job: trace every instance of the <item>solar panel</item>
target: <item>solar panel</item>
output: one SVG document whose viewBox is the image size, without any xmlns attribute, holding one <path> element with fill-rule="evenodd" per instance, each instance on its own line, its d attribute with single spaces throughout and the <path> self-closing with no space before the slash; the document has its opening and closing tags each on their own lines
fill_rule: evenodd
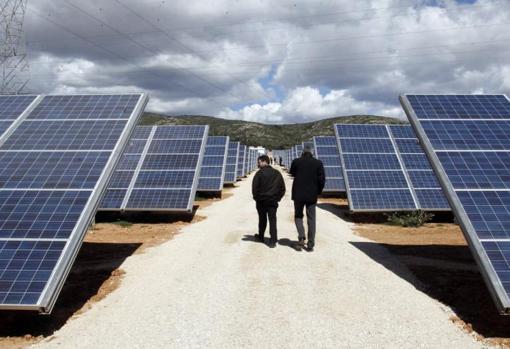
<svg viewBox="0 0 510 349">
<path fill-rule="evenodd" d="M 232 184 L 236 182 L 239 153 L 240 143 L 238 142 L 234 142 L 230 141 L 229 144 L 227 156 L 227 161 L 226 165 L 224 183 L 228 184 Z"/>
<path fill-rule="evenodd" d="M 220 192 L 223 187 L 229 140 L 229 136 L 209 136 L 207 141 L 204 158 L 202 165 L 197 191 L 207 192 Z"/>
<path fill-rule="evenodd" d="M 138 126 L 128 144 L 116 169 L 100 207 L 101 211 L 145 211 L 192 212 L 193 203 L 199 180 L 200 169 L 204 158 L 206 140 L 208 133 L 208 126 L 200 126 L 166 125 L 164 126 Z M 215 166 L 214 159 L 205 161 L 208 166 Z M 213 158 L 216 150 L 211 150 Z"/>
<path fill-rule="evenodd" d="M 336 139 L 334 136 L 319 136 L 313 138 L 315 154 L 317 158 L 323 162 L 326 174 L 326 183 L 323 192 L 326 193 L 345 192 L 345 185 L 343 177 L 340 156 Z"/>
<path fill-rule="evenodd" d="M 423 149 L 410 125 L 389 125 L 389 129 L 395 141 L 397 152 L 401 154 L 402 163 L 410 180 L 411 187 L 415 192 L 417 201 L 420 209 L 434 211 L 450 211 L 450 206 L 446 197 L 442 190 L 437 178 L 433 172 L 429 161 L 425 154 Z"/>
<path fill-rule="evenodd" d="M 147 101 L 146 95 L 119 95 L 29 96 L 0 97 L 0 118 L 12 121 L 10 126 L 0 138 L 0 158 L 2 162 L 0 186 L 0 309 L 51 311 L 83 240 L 111 174 Z"/>
<path fill-rule="evenodd" d="M 405 95 L 400 97 L 401 103 L 423 145 L 449 201 L 494 300 L 501 313 L 510 314 L 510 225 L 510 192 L 508 163 L 510 147 L 510 102 L 505 95 Z"/>
<path fill-rule="evenodd" d="M 248 148 L 246 146 L 241 144 L 239 148 L 238 158 L 237 177 L 237 178 L 241 178 L 245 176 L 245 154 L 247 150 L 246 148 Z"/>
<path fill-rule="evenodd" d="M 335 126 L 346 188 L 349 200 L 350 210 L 355 211 L 402 211 L 419 209 L 430 211 L 446 211 L 450 209 L 447 201 L 435 177 L 431 167 L 410 125 L 352 125 L 340 124 Z"/>
</svg>

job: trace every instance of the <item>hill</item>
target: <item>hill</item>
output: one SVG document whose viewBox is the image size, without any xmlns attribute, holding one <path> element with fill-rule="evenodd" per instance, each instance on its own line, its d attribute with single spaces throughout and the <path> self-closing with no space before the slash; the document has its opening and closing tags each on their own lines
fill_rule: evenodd
<svg viewBox="0 0 510 349">
<path fill-rule="evenodd" d="M 310 139 L 314 136 L 325 135 L 334 135 L 333 125 L 337 123 L 352 123 L 375 124 L 387 123 L 397 124 L 403 122 L 396 119 L 384 117 L 368 115 L 356 115 L 350 116 L 329 118 L 307 123 L 274 125 L 243 121 L 239 120 L 229 120 L 215 117 L 194 115 L 168 116 L 160 114 L 150 113 L 144 113 L 140 125 L 199 125 L 208 124 L 210 127 L 209 135 L 229 135 L 231 139 L 240 141 L 245 144 L 255 146 L 260 145 L 270 149 L 281 149 L 290 147 L 296 144 Z"/>
</svg>

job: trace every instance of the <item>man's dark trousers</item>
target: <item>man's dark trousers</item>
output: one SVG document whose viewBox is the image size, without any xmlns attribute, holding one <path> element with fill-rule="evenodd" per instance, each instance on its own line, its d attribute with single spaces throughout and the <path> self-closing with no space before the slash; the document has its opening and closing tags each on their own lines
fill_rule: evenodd
<svg viewBox="0 0 510 349">
<path fill-rule="evenodd" d="M 269 225 L 270 239 L 271 243 L 277 243 L 277 221 L 276 212 L 277 214 L 278 203 L 273 201 L 256 201 L 256 207 L 258 212 L 259 220 L 259 235 L 261 239 L 263 239 L 267 225 L 267 221 L 269 220 Z"/>
<path fill-rule="evenodd" d="M 304 216 L 303 213 L 304 208 L 306 207 L 306 212 L 308 231 L 308 240 L 307 244 L 309 248 L 313 248 L 315 245 L 316 223 L 316 203 L 306 203 L 302 202 L 294 201 L 295 213 L 295 223 L 298 233 L 298 237 L 301 241 L 306 239 L 304 226 L 303 221 Z"/>
</svg>

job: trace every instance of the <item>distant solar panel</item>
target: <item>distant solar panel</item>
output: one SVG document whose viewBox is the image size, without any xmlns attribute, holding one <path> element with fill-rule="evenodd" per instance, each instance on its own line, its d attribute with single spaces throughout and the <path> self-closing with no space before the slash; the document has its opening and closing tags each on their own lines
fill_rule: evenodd
<svg viewBox="0 0 510 349">
<path fill-rule="evenodd" d="M 237 174 L 238 163 L 240 143 L 231 141 L 229 144 L 227 158 L 227 162 L 226 166 L 224 183 L 228 184 L 232 184 L 236 182 Z"/>
<path fill-rule="evenodd" d="M 165 126 L 138 126 L 123 154 L 121 160 L 109 185 L 100 207 L 101 211 L 148 211 L 191 212 L 200 174 L 200 169 L 203 161 L 208 130 L 208 126 L 189 126 L 167 125 Z"/>
<path fill-rule="evenodd" d="M 0 309 L 51 311 L 83 240 L 85 234 L 95 213 L 96 207 L 124 147 L 147 101 L 147 96 L 139 95 L 114 95 L 28 96 L 0 97 L 0 119 L 11 121 L 11 125 L 0 138 L 0 157 L 2 162 L 0 188 Z"/>
<path fill-rule="evenodd" d="M 401 103 L 423 145 L 449 201 L 496 304 L 501 313 L 510 314 L 510 234 L 510 172 L 509 168 L 510 134 L 510 102 L 505 95 L 406 95 L 400 97 Z"/>
<path fill-rule="evenodd" d="M 226 163 L 228 150 L 229 140 L 229 136 L 208 136 L 204 158 L 201 169 L 200 177 L 197 191 L 206 192 L 220 192 L 223 187 Z"/>
<path fill-rule="evenodd" d="M 334 136 L 319 136 L 313 138 L 316 157 L 323 162 L 326 174 L 326 182 L 324 190 L 324 193 L 328 193 L 345 192 L 345 185 L 343 176 L 340 156 L 336 139 Z"/>
<path fill-rule="evenodd" d="M 245 176 L 245 154 L 247 150 L 246 148 L 248 148 L 246 146 L 241 144 L 239 148 L 237 175 L 238 178 L 241 178 Z"/>
<path fill-rule="evenodd" d="M 360 125 L 340 124 L 335 126 L 342 163 L 344 178 L 351 211 L 402 211 L 419 209 L 430 211 L 445 211 L 450 210 L 448 203 L 437 182 L 431 168 L 430 164 L 425 156 L 417 139 L 409 125 Z"/>
</svg>

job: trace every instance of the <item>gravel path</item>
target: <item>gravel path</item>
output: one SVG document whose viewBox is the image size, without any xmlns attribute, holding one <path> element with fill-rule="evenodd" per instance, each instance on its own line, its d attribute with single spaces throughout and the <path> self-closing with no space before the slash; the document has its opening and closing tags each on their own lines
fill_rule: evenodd
<svg viewBox="0 0 510 349">
<path fill-rule="evenodd" d="M 250 195 L 251 178 L 239 184 L 233 196 L 200 211 L 207 219 L 189 226 L 174 239 L 141 255 L 132 256 L 121 266 L 127 273 L 121 287 L 86 313 L 72 320 L 47 341 L 36 345 L 43 348 L 236 348 L 248 347 L 265 348 L 340 348 L 477 348 L 483 346 L 449 321 L 450 313 L 437 302 L 416 289 L 409 281 L 413 278 L 381 247 L 371 246 L 371 255 L 384 260 L 387 268 L 376 262 L 351 243 L 367 241 L 352 234 L 350 225 L 328 211 L 318 209 L 318 236 L 315 253 L 297 252 L 289 247 L 280 245 L 271 249 L 262 244 L 243 240 L 243 236 L 255 233 L 256 213 Z M 282 203 L 278 213 L 280 238 L 296 239 L 289 193 Z M 290 192 L 291 181 L 286 177 L 287 188 Z M 398 271 L 399 276 L 386 268 Z"/>
</svg>

